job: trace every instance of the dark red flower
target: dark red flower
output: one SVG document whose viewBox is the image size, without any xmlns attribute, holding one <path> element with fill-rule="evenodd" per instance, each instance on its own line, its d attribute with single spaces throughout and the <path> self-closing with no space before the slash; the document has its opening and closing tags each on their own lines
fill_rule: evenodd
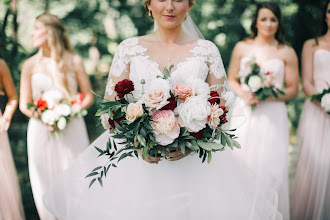
<svg viewBox="0 0 330 220">
<path fill-rule="evenodd" d="M 202 130 L 199 131 L 195 133 L 192 132 L 189 134 L 197 139 L 201 139 L 203 137 Z"/>
<path fill-rule="evenodd" d="M 44 99 L 39 99 L 37 102 L 37 106 L 38 110 L 42 111 L 46 109 L 45 108 L 47 107 L 47 101 L 43 100 Z"/>
<path fill-rule="evenodd" d="M 125 79 L 123 80 L 118 82 L 115 87 L 115 91 L 117 92 L 117 96 L 121 99 L 124 98 L 124 95 L 128 94 L 134 90 L 134 85 L 132 81 L 127 79 Z"/>
<path fill-rule="evenodd" d="M 126 116 L 124 115 L 119 118 L 115 119 L 112 120 L 110 117 L 108 121 L 111 126 L 111 129 L 114 129 L 115 127 L 115 122 L 118 124 L 120 124 L 123 119 L 125 119 Z"/>
<path fill-rule="evenodd" d="M 220 104 L 220 99 L 219 98 L 215 98 L 215 97 L 219 97 L 219 95 L 217 91 L 211 91 L 210 93 L 211 99 L 210 97 L 209 101 L 212 105 L 216 103 L 219 104 Z"/>
<path fill-rule="evenodd" d="M 167 101 L 169 101 L 169 103 L 159 110 L 171 110 L 173 111 L 177 106 L 177 105 L 176 101 L 174 97 L 170 97 Z"/>
</svg>

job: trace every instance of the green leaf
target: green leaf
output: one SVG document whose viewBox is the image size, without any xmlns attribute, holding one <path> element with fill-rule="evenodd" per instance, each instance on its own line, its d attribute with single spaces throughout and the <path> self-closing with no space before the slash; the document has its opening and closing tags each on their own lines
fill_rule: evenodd
<svg viewBox="0 0 330 220">
<path fill-rule="evenodd" d="M 96 167 L 92 172 L 96 171 L 97 170 L 102 168 L 102 166 L 98 166 L 100 167 Z"/>
<path fill-rule="evenodd" d="M 84 178 L 87 178 L 93 176 L 98 175 L 98 172 L 93 172 L 89 174 Z"/>
<path fill-rule="evenodd" d="M 197 140 L 198 145 L 202 148 L 207 151 L 211 151 L 212 149 L 212 147 L 206 142 L 202 142 L 204 141 Z"/>
<path fill-rule="evenodd" d="M 221 133 L 221 144 L 224 146 L 228 145 L 227 144 L 226 137 L 223 131 Z"/>
<path fill-rule="evenodd" d="M 137 139 L 140 144 L 145 147 L 147 146 L 145 138 L 140 135 L 137 135 Z"/>
<path fill-rule="evenodd" d="M 96 180 L 96 178 L 94 178 L 90 183 L 89 188 L 93 185 Z"/>
<path fill-rule="evenodd" d="M 198 145 L 196 140 L 192 140 L 191 143 L 194 151 L 200 150 L 199 149 L 199 145 Z"/>
<path fill-rule="evenodd" d="M 241 145 L 235 140 L 232 140 L 234 144 L 235 147 L 239 149 L 241 149 Z"/>
<path fill-rule="evenodd" d="M 183 143 L 181 143 L 179 144 L 182 154 L 185 155 L 185 144 Z"/>
<path fill-rule="evenodd" d="M 145 158 L 149 152 L 149 146 L 147 146 L 143 148 L 143 151 L 142 156 L 144 160 Z"/>
<path fill-rule="evenodd" d="M 99 148 L 95 146 L 94 146 L 97 151 L 103 154 L 105 152 Z"/>
<path fill-rule="evenodd" d="M 234 143 L 232 139 L 227 135 L 226 138 L 229 149 L 230 147 L 233 151 L 234 145 Z"/>
<path fill-rule="evenodd" d="M 120 163 L 118 162 L 127 157 L 127 154 L 125 153 L 123 153 L 119 158 L 117 163 Z"/>
<path fill-rule="evenodd" d="M 210 163 L 212 159 L 212 152 L 208 151 L 210 152 L 206 152 L 208 153 L 208 161 L 206 162 Z"/>
<path fill-rule="evenodd" d="M 100 184 L 103 188 L 103 183 L 101 178 L 98 178 L 99 185 Z"/>
</svg>

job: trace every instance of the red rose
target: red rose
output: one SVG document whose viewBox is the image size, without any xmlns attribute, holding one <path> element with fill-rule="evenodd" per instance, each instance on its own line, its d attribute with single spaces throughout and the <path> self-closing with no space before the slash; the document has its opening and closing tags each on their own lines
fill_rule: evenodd
<svg viewBox="0 0 330 220">
<path fill-rule="evenodd" d="M 176 101 L 174 97 L 170 97 L 167 101 L 169 101 L 169 103 L 159 110 L 169 110 L 174 111 L 174 110 L 177 106 L 177 105 Z"/>
<path fill-rule="evenodd" d="M 189 134 L 197 139 L 201 139 L 203 137 L 202 130 L 199 131 L 195 133 L 192 132 Z"/>
<path fill-rule="evenodd" d="M 45 108 L 47 107 L 47 101 L 43 100 L 44 99 L 39 99 L 37 102 L 37 106 L 38 110 L 42 111 L 46 109 Z"/>
<path fill-rule="evenodd" d="M 115 87 L 115 91 L 117 92 L 117 96 L 121 99 L 124 98 L 124 95 L 128 94 L 134 90 L 134 85 L 132 81 L 127 79 L 125 79 L 123 80 L 118 82 Z"/>
<path fill-rule="evenodd" d="M 215 98 L 215 97 L 219 97 L 219 95 L 217 91 L 211 91 L 210 93 L 211 99 L 210 97 L 209 102 L 212 104 L 216 104 L 214 103 L 220 104 L 220 99 L 219 98 Z"/>
</svg>

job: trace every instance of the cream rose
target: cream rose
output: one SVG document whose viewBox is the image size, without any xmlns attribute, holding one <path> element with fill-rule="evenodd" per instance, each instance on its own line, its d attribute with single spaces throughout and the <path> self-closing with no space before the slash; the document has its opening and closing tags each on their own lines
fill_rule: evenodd
<svg viewBox="0 0 330 220">
<path fill-rule="evenodd" d="M 63 104 L 59 104 L 55 106 L 54 111 L 59 115 L 63 116 L 67 116 L 71 114 L 71 109 L 69 105 L 65 104 L 61 103 Z"/>
<path fill-rule="evenodd" d="M 159 110 L 154 113 L 151 117 L 151 119 L 155 121 L 150 123 L 151 125 L 154 129 L 154 133 L 156 136 L 156 141 L 161 145 L 165 146 L 174 142 L 175 139 L 179 137 L 180 131 L 180 127 L 176 118 L 172 110 Z"/>
<path fill-rule="evenodd" d="M 179 115 L 179 124 L 187 128 L 189 132 L 197 132 L 206 127 L 206 124 L 210 109 L 207 99 L 204 98 L 206 97 L 200 96 L 192 96 L 182 103 L 177 107 L 177 111 Z"/>
<path fill-rule="evenodd" d="M 141 103 L 137 102 L 138 103 L 129 103 L 129 104 L 126 111 L 126 119 L 130 122 L 134 122 L 135 120 L 143 115 L 143 108 Z"/>
<path fill-rule="evenodd" d="M 178 83 L 180 84 L 176 84 L 173 88 L 173 92 L 174 96 L 179 98 L 180 99 L 184 101 L 189 97 L 191 96 L 193 91 L 192 92 L 192 87 L 189 85 Z"/>
<path fill-rule="evenodd" d="M 210 106 L 210 111 L 208 117 L 208 125 L 213 129 L 217 128 L 220 123 L 220 116 L 223 115 L 224 111 L 220 108 L 218 104 L 214 104 Z"/>
<path fill-rule="evenodd" d="M 141 98 L 141 99 L 145 104 L 149 111 L 149 112 L 153 113 L 155 110 L 159 110 L 170 102 L 166 101 L 170 98 L 170 85 L 168 81 L 160 78 L 157 78 L 153 80 L 152 79 L 150 88 L 145 92 Z"/>
<path fill-rule="evenodd" d="M 66 128 L 67 123 L 66 119 L 64 117 L 60 117 L 60 118 L 57 123 L 57 128 L 58 126 L 59 130 L 64 130 L 65 126 Z"/>
<path fill-rule="evenodd" d="M 323 95 L 323 97 L 321 99 L 321 105 L 324 109 L 326 113 L 327 111 L 329 114 L 330 110 L 330 93 Z"/>
<path fill-rule="evenodd" d="M 262 89 L 262 80 L 260 76 L 254 75 L 250 77 L 248 81 L 248 85 L 250 88 L 252 92 L 257 92 L 261 87 Z"/>
</svg>

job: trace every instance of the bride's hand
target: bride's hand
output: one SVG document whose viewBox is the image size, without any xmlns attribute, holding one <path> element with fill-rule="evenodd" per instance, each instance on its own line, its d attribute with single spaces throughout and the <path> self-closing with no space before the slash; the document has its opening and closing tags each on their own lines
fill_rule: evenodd
<svg viewBox="0 0 330 220">
<path fill-rule="evenodd" d="M 144 157 L 144 161 L 145 161 L 152 164 L 156 164 L 160 161 L 161 161 L 163 157 L 154 157 L 148 154 L 147 154 L 145 158 Z M 143 150 L 141 149 L 137 149 L 139 150 L 136 150 L 140 155 L 143 159 L 142 154 Z"/>
<path fill-rule="evenodd" d="M 191 150 L 186 148 L 185 153 L 186 154 L 183 154 L 180 148 L 176 147 L 176 148 L 169 149 L 172 150 L 170 153 L 166 153 L 165 156 L 166 157 L 168 161 L 176 161 L 181 159 L 187 156 L 191 151 Z"/>
</svg>

